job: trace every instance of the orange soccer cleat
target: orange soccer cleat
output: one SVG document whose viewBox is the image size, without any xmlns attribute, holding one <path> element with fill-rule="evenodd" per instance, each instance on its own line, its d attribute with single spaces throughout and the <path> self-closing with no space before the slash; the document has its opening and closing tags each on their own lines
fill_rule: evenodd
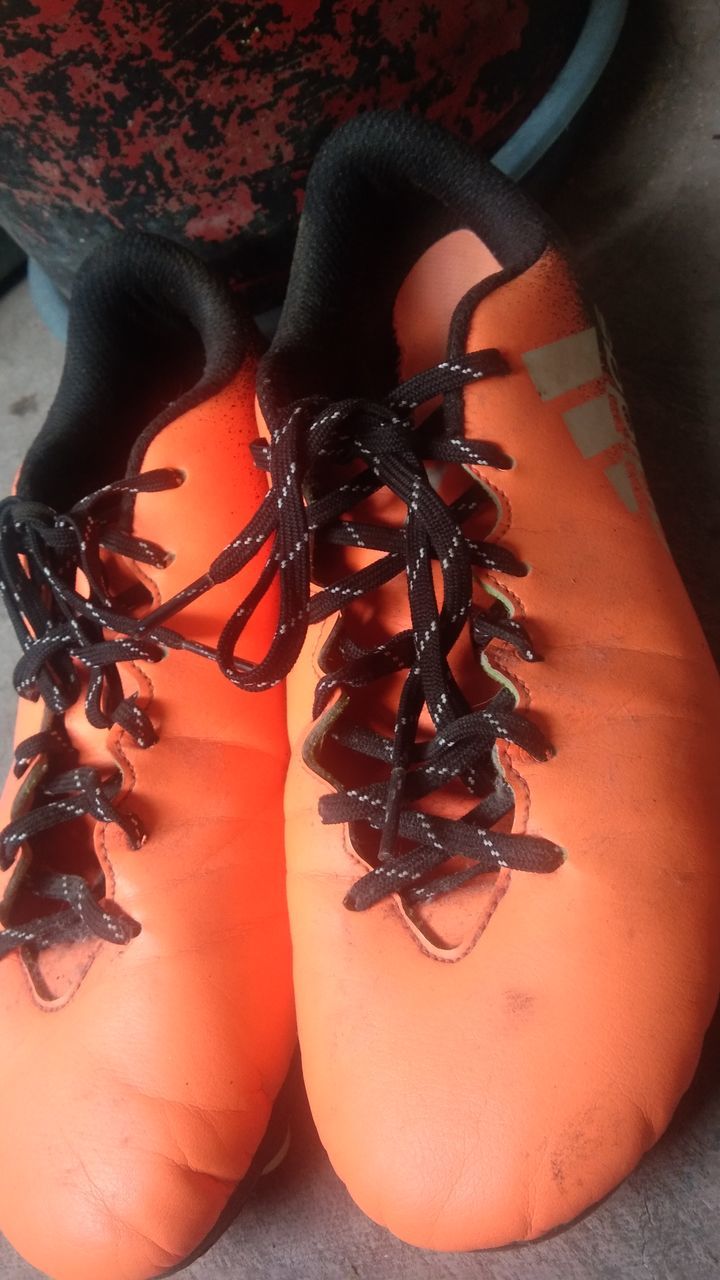
<svg viewBox="0 0 720 1280">
<path fill-rule="evenodd" d="M 408 118 L 365 116 L 337 133 L 314 164 L 281 328 L 259 372 L 259 399 L 270 440 L 264 454 L 274 485 L 251 536 L 275 536 L 283 603 L 276 639 L 256 678 L 287 678 L 292 761 L 286 790 L 286 849 L 297 1012 L 306 1084 L 319 1133 L 339 1174 L 365 1212 L 415 1246 L 462 1251 L 530 1238 L 568 1221 L 619 1183 L 663 1130 L 693 1073 L 720 982 L 718 684 L 712 661 L 654 516 L 604 331 L 539 213 L 491 167 L 430 126 Z M 241 610 L 227 635 L 234 641 L 247 615 Z"/>
<path fill-rule="evenodd" d="M 257 698 L 229 687 L 215 665 L 215 648 L 238 588 L 216 556 L 261 499 L 266 486 L 245 447 L 254 434 L 254 343 L 225 287 L 187 253 L 164 242 L 133 236 L 102 249 L 77 277 L 66 366 L 58 397 L 20 472 L 16 495 L 0 506 L 0 582 L 23 653 L 15 673 L 20 703 L 13 773 L 5 786 L 1 836 L 0 1014 L 4 1045 L 0 1070 L 0 1227 L 28 1260 L 57 1280 L 145 1280 L 181 1265 L 217 1233 L 284 1138 L 270 1117 L 293 1050 L 294 1028 L 282 848 L 281 805 L 287 749 L 284 697 L 279 689 Z M 248 628 L 248 649 L 262 650 L 274 626 L 275 606 L 268 596 Z"/>
</svg>

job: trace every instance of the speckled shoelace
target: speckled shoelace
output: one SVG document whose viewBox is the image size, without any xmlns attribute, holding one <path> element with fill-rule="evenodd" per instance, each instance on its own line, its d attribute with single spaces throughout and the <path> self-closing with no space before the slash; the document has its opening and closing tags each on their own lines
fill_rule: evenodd
<svg viewBox="0 0 720 1280">
<path fill-rule="evenodd" d="M 387 738 L 357 723 L 357 703 L 328 730 L 329 739 L 350 751 L 386 764 L 384 780 L 364 786 L 342 786 L 320 800 L 320 814 L 325 823 L 349 823 L 353 832 L 370 827 L 381 834 L 371 867 L 346 896 L 347 907 L 362 911 L 395 891 L 407 902 L 427 901 L 481 873 L 508 867 L 537 872 L 553 871 L 563 860 L 562 850 L 545 839 L 491 829 L 512 809 L 514 798 L 493 754 L 498 738 L 516 744 L 539 761 L 551 753 L 539 729 L 515 711 L 515 697 L 504 687 L 483 707 L 473 710 L 452 674 L 447 658 L 465 626 L 470 626 L 478 655 L 493 637 L 507 641 L 527 662 L 538 659 L 524 627 L 498 602 L 484 611 L 473 609 L 473 565 L 520 576 L 527 570 L 505 547 L 465 537 L 462 524 L 490 499 L 477 482 L 450 504 L 434 490 L 425 463 L 507 469 L 512 461 L 490 442 L 470 441 L 448 429 L 441 404 L 417 427 L 412 414 L 419 404 L 460 392 L 467 384 L 509 372 L 500 352 L 485 349 L 468 355 L 460 362 L 446 361 L 404 382 L 382 402 L 301 400 L 288 408 L 272 428 L 270 442 L 255 445 L 256 461 L 270 472 L 271 487 L 253 520 L 222 556 L 223 575 L 235 572 L 272 536 L 275 545 L 255 586 L 230 619 L 218 644 L 218 660 L 227 677 L 245 688 L 262 689 L 283 679 L 296 661 L 310 625 L 340 611 L 340 621 L 321 658 L 325 672 L 316 688 L 313 715 L 320 718 L 336 690 L 355 691 L 407 667 L 393 737 Z M 344 632 L 342 609 L 401 574 L 406 576 L 412 626 L 373 648 L 362 648 Z M 251 669 L 238 670 L 234 648 L 254 607 L 276 577 L 280 577 L 280 616 L 274 640 L 265 658 Z M 371 564 L 310 592 L 313 557 L 330 547 L 365 547 L 381 553 Z M 384 487 L 404 503 L 408 518 L 399 529 L 349 520 L 347 514 Z M 461 819 L 452 820 L 419 810 L 415 803 L 458 778 L 476 801 Z M 418 741 L 418 722 L 426 705 L 436 731 L 429 741 Z M 438 603 L 432 564 L 440 564 L 443 604 Z"/>
</svg>

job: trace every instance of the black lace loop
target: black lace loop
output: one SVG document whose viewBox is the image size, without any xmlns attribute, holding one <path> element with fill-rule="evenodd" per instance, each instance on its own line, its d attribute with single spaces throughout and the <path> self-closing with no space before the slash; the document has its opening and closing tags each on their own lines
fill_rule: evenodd
<svg viewBox="0 0 720 1280">
<path fill-rule="evenodd" d="M 93 936 L 117 945 L 125 945 L 141 931 L 139 925 L 124 914 L 115 915 L 100 906 L 86 881 L 80 876 L 42 874 L 38 879 L 31 870 L 23 882 L 24 889 L 38 899 L 62 904 L 59 912 L 38 917 L 26 925 L 15 925 L 0 931 L 0 959 L 18 949 L 30 945 L 39 950 L 62 941 L 66 943 Z"/>
<path fill-rule="evenodd" d="M 134 694 L 124 696 L 118 663 L 135 661 L 156 662 L 163 656 L 165 643 L 182 643 L 182 639 L 164 631 L 137 637 L 138 620 L 117 610 L 107 590 L 102 554 L 109 551 L 155 567 L 168 563 L 164 549 L 112 525 L 121 504 L 139 493 L 172 489 L 182 482 L 181 474 L 170 469 L 160 469 L 109 485 L 82 500 L 66 515 L 40 504 L 12 496 L 0 504 L 0 592 L 23 652 L 13 674 L 17 694 L 32 700 L 42 698 L 51 714 L 48 726 L 20 743 L 15 751 L 14 772 L 19 777 L 39 758 L 45 761 L 43 773 L 33 789 L 31 808 L 12 819 L 0 834 L 0 869 L 8 870 L 22 845 L 58 826 L 84 817 L 121 827 L 132 847 L 138 849 L 146 838 L 137 817 L 116 807 L 122 781 L 119 769 L 106 774 L 82 764 L 66 733 L 63 715 L 78 698 L 83 682 L 79 672 L 86 670 L 85 711 L 89 722 L 97 728 L 122 727 L 143 748 L 156 741 L 153 724 Z M 23 878 L 23 892 L 61 904 L 59 910 L 0 932 L 0 957 L 25 944 L 41 947 L 91 934 L 118 943 L 127 942 L 139 929 L 128 917 L 103 910 L 83 877 L 57 874 L 52 868 L 33 865 Z M 78 570 L 84 575 L 88 589 L 85 595 L 78 588 Z"/>
<path fill-rule="evenodd" d="M 41 786 L 44 803 L 38 804 L 23 815 L 12 819 L 0 834 L 0 869 L 7 870 L 12 863 L 17 849 L 41 833 L 85 815 L 91 816 L 98 822 L 118 825 L 125 833 L 132 847 L 136 849 L 141 847 L 144 838 L 141 826 L 134 815 L 121 813 L 112 805 L 122 785 L 118 770 L 105 777 L 96 769 L 86 766 L 77 766 L 44 780 Z M 36 734 L 36 744 L 44 752 L 46 745 L 41 736 Z"/>
<path fill-rule="evenodd" d="M 503 690 L 482 709 L 471 708 L 450 669 L 448 656 L 468 623 L 479 654 L 493 638 L 508 642 L 528 662 L 539 658 L 524 628 L 499 601 L 484 611 L 472 609 L 474 569 L 479 568 L 520 576 L 528 570 L 506 548 L 465 536 L 463 526 L 489 498 L 475 482 L 449 504 L 433 489 L 427 462 L 506 469 L 513 463 L 496 445 L 451 434 L 441 409 L 434 409 L 420 426 L 413 421 L 413 410 L 425 401 L 460 393 L 472 382 L 509 372 L 501 353 L 487 349 L 441 364 L 406 381 L 381 402 L 303 400 L 292 405 L 272 428 L 271 440 L 254 446 L 255 461 L 270 472 L 271 489 L 248 526 L 215 561 L 209 575 L 216 582 L 234 575 L 272 539 L 272 550 L 253 587 L 228 622 L 218 643 L 218 661 L 227 678 L 245 689 L 261 690 L 285 677 L 297 659 L 310 626 L 405 573 L 412 625 L 382 644 L 363 650 L 338 627 L 323 659 L 325 673 L 316 687 L 313 715 L 320 718 L 337 690 L 356 691 L 392 673 L 407 668 L 393 738 L 336 724 L 326 739 L 388 765 L 386 781 L 355 789 L 340 785 L 320 802 L 323 822 L 349 823 L 354 836 L 369 828 L 381 833 L 373 867 L 351 890 L 345 905 L 360 911 L 394 892 L 410 903 L 435 898 L 481 873 L 506 867 L 546 873 L 558 867 L 564 853 L 548 840 L 493 830 L 515 803 L 494 754 L 499 738 L 515 744 L 539 760 L 550 751 L 539 730 L 515 711 L 513 695 Z M 255 665 L 238 661 L 234 650 L 256 605 L 277 577 L 280 591 L 279 624 L 267 655 Z M 331 546 L 367 548 L 382 553 L 371 563 L 311 592 L 312 553 Z M 349 512 L 385 487 L 408 509 L 404 526 L 396 529 L 346 518 Z M 463 818 L 451 821 L 408 806 L 459 779 L 475 802 Z M 418 723 L 427 706 L 436 732 L 430 744 L 418 743 Z M 443 591 L 437 593 L 433 574 L 439 565 Z M 355 467 L 354 474 L 337 475 L 342 467 Z"/>
</svg>

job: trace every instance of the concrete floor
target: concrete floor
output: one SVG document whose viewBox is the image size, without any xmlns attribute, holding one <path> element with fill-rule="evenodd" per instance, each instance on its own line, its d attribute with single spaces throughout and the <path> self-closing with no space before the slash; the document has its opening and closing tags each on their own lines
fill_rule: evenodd
<svg viewBox="0 0 720 1280">
<path fill-rule="evenodd" d="M 717 246 L 717 213 L 720 188 L 720 106 L 717 95 L 720 13 L 717 0 L 635 0 L 627 37 L 585 123 L 580 144 L 546 202 L 566 232 L 613 333 L 650 481 L 670 542 L 716 654 L 720 651 L 720 359 L 720 253 Z M 566 1230 L 536 1244 L 476 1255 L 430 1255 L 408 1248 L 363 1217 L 332 1172 L 312 1128 L 297 1079 L 294 1090 L 293 1147 L 284 1165 L 264 1182 L 229 1233 L 186 1273 L 188 1280 L 246 1277 L 250 1280 L 464 1280 L 710 1280 L 720 1272 L 720 1024 L 716 1018 L 697 1077 L 667 1134 L 628 1180 L 600 1206 Z M 24 285 L 0 302 L 0 489 L 7 490 L 24 449 L 42 420 L 58 377 L 63 352 L 33 314 Z M 11 704 L 9 674 L 16 657 L 5 620 L 0 623 L 1 739 L 7 743 Z M 0 1240 L 0 1274 L 4 1280 L 29 1280 L 36 1275 Z"/>
</svg>

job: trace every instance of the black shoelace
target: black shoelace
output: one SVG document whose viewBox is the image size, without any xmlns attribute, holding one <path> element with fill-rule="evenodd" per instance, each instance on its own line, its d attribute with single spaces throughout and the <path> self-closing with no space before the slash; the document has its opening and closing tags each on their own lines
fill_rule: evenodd
<svg viewBox="0 0 720 1280">
<path fill-rule="evenodd" d="M 111 598 L 106 589 L 101 550 L 155 567 L 168 562 L 163 548 L 125 532 L 117 510 L 139 493 L 159 491 L 182 484 L 182 473 L 165 468 L 110 484 L 75 505 L 67 516 L 17 497 L 0 504 L 0 590 L 24 652 L 13 677 L 18 694 L 47 704 L 46 725 L 15 749 L 15 771 L 19 777 L 39 758 L 45 765 L 28 809 L 14 817 L 0 834 L 0 867 L 9 868 L 22 845 L 62 824 L 86 816 L 122 827 L 132 847 L 140 847 L 145 837 L 137 817 L 114 804 L 123 783 L 118 769 L 105 774 L 81 763 L 65 731 L 63 716 L 82 692 L 77 665 L 86 669 L 85 714 L 95 728 L 119 725 L 143 748 L 156 741 L 153 723 L 134 695 L 124 697 L 118 662 L 159 661 L 167 648 L 184 649 L 217 661 L 225 676 L 243 689 L 261 691 L 285 679 L 299 654 L 309 628 L 402 573 L 406 574 L 412 625 L 380 646 L 361 648 L 337 626 L 323 659 L 325 674 L 316 687 L 314 715 L 320 717 L 337 689 L 358 690 L 391 673 L 408 668 L 392 738 L 339 719 L 329 737 L 347 750 L 386 765 L 386 780 L 353 788 L 340 786 L 320 802 L 323 822 L 349 823 L 355 835 L 369 829 L 381 832 L 374 866 L 349 892 L 345 905 L 358 911 L 397 891 L 407 903 L 429 900 L 479 874 L 505 867 L 538 872 L 553 871 L 564 858 L 561 849 L 545 839 L 493 830 L 513 806 L 513 795 L 493 754 L 498 739 L 515 743 L 539 760 L 550 751 L 535 725 L 514 711 L 515 697 L 502 688 L 489 704 L 473 711 L 451 673 L 447 655 L 468 623 L 479 652 L 495 637 L 505 640 L 528 662 L 537 659 L 525 629 L 500 605 L 473 611 L 473 565 L 519 575 L 523 567 L 504 547 L 465 537 L 462 526 L 488 498 L 475 481 L 457 500 L 446 504 L 429 482 L 425 462 L 506 468 L 511 462 L 496 446 L 451 435 L 439 410 L 414 427 L 412 411 L 425 401 L 459 392 L 468 383 L 508 371 L 498 351 L 481 351 L 438 366 L 403 383 L 382 402 L 303 400 L 290 407 L 270 439 L 254 446 L 255 462 L 269 471 L 272 485 L 252 520 L 221 553 L 203 576 L 141 618 L 128 611 L 132 599 Z M 0 958 L 25 944 L 38 948 L 91 935 L 122 945 L 139 932 L 139 925 L 113 904 L 106 904 L 82 876 L 61 874 L 37 859 L 23 875 L 22 888 L 45 903 L 45 914 L 0 931 Z M 187 639 L 163 623 L 218 583 L 234 577 L 272 537 L 273 548 L 253 587 L 224 626 L 216 649 Z M 280 617 L 267 656 L 255 664 L 235 657 L 236 645 L 252 613 L 277 577 L 280 585 Z M 362 546 L 383 553 L 371 564 L 311 594 L 311 538 L 316 548 Z M 402 529 L 351 521 L 344 516 L 385 486 L 404 502 L 409 513 Z M 458 820 L 423 812 L 412 805 L 458 779 L 477 802 Z M 429 742 L 418 741 L 418 721 L 426 704 L 436 731 Z M 362 468 L 338 485 L 333 469 L 360 461 Z M 432 562 L 440 563 L 444 595 L 439 606 L 433 579 Z M 78 591 L 78 569 L 85 575 L 87 594 Z"/>
<path fill-rule="evenodd" d="M 21 778 L 34 761 L 42 761 L 42 775 L 31 790 L 29 807 L 15 815 L 0 833 L 0 867 L 5 871 L 13 864 L 21 847 L 62 824 L 86 817 L 120 826 L 134 849 L 140 848 L 146 836 L 136 815 L 121 810 L 115 802 L 123 784 L 119 768 L 104 771 L 82 764 L 65 728 L 64 715 L 85 689 L 85 713 L 90 724 L 102 730 L 120 725 L 142 749 L 157 741 L 152 721 L 136 695 L 124 696 L 118 664 L 125 662 L 158 662 L 168 648 L 183 648 L 215 661 L 216 650 L 134 616 L 130 610 L 146 592 L 139 583 L 112 599 L 107 590 L 102 551 L 150 566 L 163 567 L 170 559 L 162 547 L 124 531 L 122 510 L 138 494 L 173 489 L 183 482 L 182 472 L 159 469 L 108 485 L 79 502 L 65 515 L 41 504 L 12 496 L 0 504 L 0 591 L 23 652 L 13 675 L 17 693 L 31 700 L 43 699 L 46 709 L 44 728 L 16 747 L 14 771 Z M 52 857 L 33 859 L 21 879 L 22 892 L 45 905 L 36 917 L 0 931 L 0 957 L 29 943 L 39 948 L 92 935 L 122 945 L 139 932 L 139 925 L 120 910 L 101 906 L 100 892 L 81 875 L 62 874 L 51 866 Z M 85 576 L 86 595 L 78 587 L 78 570 Z"/>
<path fill-rule="evenodd" d="M 463 523 L 490 499 L 477 481 L 449 504 L 432 487 L 425 463 L 506 468 L 513 464 L 498 447 L 449 433 L 442 409 L 433 411 L 420 427 L 413 424 L 413 410 L 422 403 L 458 392 L 473 381 L 509 372 L 499 352 L 486 349 L 439 365 L 404 382 L 382 402 L 302 400 L 289 408 L 267 442 L 254 445 L 256 462 L 270 471 L 271 487 L 252 521 L 214 563 L 210 576 L 215 582 L 233 576 L 273 537 L 274 546 L 254 586 L 225 626 L 218 645 L 218 661 L 227 678 L 246 689 L 261 690 L 283 679 L 294 665 L 311 624 L 317 623 L 402 573 L 406 575 L 412 626 L 369 650 L 354 643 L 339 624 L 322 658 L 325 674 L 316 687 L 313 715 L 320 718 L 336 689 L 359 690 L 390 673 L 408 668 L 391 739 L 340 719 L 329 736 L 344 749 L 386 764 L 386 780 L 365 786 L 337 788 L 321 800 L 320 813 L 325 823 L 349 823 L 356 836 L 370 828 L 381 833 L 374 867 L 355 884 L 345 900 L 349 908 L 362 911 L 395 891 L 408 903 L 426 901 L 480 874 L 504 867 L 546 873 L 560 866 L 564 852 L 547 839 L 493 830 L 515 802 L 493 752 L 499 739 L 516 744 L 538 761 L 550 755 L 549 746 L 534 724 L 516 712 L 514 695 L 502 687 L 487 705 L 473 710 L 453 677 L 447 658 L 468 623 L 479 655 L 492 638 L 504 639 L 529 663 L 538 659 L 524 627 L 499 603 L 485 610 L 472 610 L 474 566 L 522 576 L 527 570 L 506 548 L 464 536 Z M 250 615 L 277 576 L 280 584 L 280 613 L 276 633 L 266 656 L 256 664 L 238 663 L 234 650 Z M 311 595 L 312 553 L 330 546 L 368 548 L 384 554 Z M 348 520 L 345 515 L 385 486 L 408 508 L 404 527 L 394 528 Z M 418 810 L 413 803 L 459 779 L 476 802 L 462 818 L 453 820 Z M 418 741 L 418 722 L 426 705 L 436 730 L 430 742 Z M 432 563 L 442 568 L 442 605 L 437 602 Z M 337 466 L 362 468 L 338 484 Z M 184 593 L 186 599 L 207 588 L 202 578 Z M 157 619 L 178 605 L 176 599 L 153 616 Z"/>
</svg>

